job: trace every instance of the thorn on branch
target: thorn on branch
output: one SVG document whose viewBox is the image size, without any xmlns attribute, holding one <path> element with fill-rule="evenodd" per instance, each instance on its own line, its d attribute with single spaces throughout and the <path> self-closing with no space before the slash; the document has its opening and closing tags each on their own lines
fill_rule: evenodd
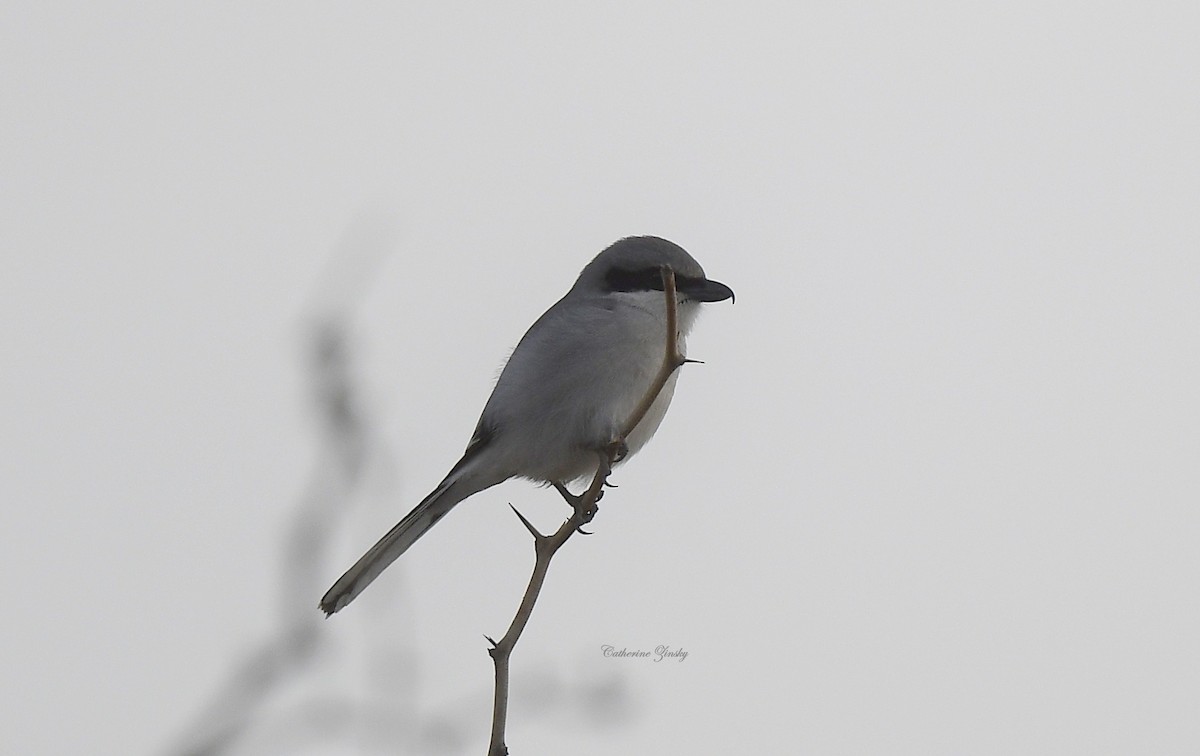
<svg viewBox="0 0 1200 756">
<path fill-rule="evenodd" d="M 537 541 L 543 540 L 546 536 L 540 533 L 530 522 L 527 518 L 525 518 L 510 502 L 510 507 L 522 523 Z"/>
</svg>

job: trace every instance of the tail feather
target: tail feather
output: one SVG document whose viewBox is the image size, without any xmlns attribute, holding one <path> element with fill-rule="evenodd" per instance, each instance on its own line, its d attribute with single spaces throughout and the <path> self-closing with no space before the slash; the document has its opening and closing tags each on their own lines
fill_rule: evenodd
<svg viewBox="0 0 1200 756">
<path fill-rule="evenodd" d="M 346 606 L 417 540 L 462 500 L 488 486 L 472 486 L 457 469 L 371 548 L 327 591 L 320 601 L 320 607 L 328 617 Z"/>
</svg>

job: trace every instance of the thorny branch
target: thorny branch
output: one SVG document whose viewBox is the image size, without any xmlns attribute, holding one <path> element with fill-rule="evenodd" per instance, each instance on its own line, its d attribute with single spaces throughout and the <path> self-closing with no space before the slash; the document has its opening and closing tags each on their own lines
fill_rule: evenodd
<svg viewBox="0 0 1200 756">
<path fill-rule="evenodd" d="M 504 636 L 498 641 L 488 640 L 492 645 L 488 652 L 495 664 L 495 685 L 492 728 L 488 756 L 508 756 L 508 749 L 505 743 L 509 682 L 510 656 L 531 615 L 543 584 L 552 558 L 571 535 L 593 519 L 606 482 L 612 468 L 627 452 L 625 441 L 642 420 L 674 372 L 687 361 L 680 352 L 678 344 L 678 304 L 674 271 L 664 264 L 661 268 L 663 278 L 667 317 L 664 359 L 656 377 L 623 427 L 620 436 L 598 452 L 599 465 L 590 485 L 582 495 L 574 496 L 559 482 L 554 486 L 573 508 L 573 514 L 552 535 L 543 535 L 514 507 L 514 512 L 534 537 L 535 549 L 535 565 L 529 582 L 513 621 Z"/>
</svg>

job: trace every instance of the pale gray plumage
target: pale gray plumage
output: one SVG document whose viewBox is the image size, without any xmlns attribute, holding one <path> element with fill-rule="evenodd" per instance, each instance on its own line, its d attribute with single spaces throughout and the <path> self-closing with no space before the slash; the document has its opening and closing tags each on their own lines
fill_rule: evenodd
<svg viewBox="0 0 1200 756">
<path fill-rule="evenodd" d="M 703 269 L 683 248 L 663 238 L 647 236 L 623 238 L 603 251 L 584 268 L 571 290 L 532 325 L 511 355 L 485 407 L 465 454 L 438 487 L 409 513 L 332 586 L 319 605 L 329 615 L 345 606 L 455 505 L 471 495 L 516 476 L 544 483 L 565 483 L 596 474 L 600 451 L 614 440 L 652 382 L 663 360 L 666 332 L 666 304 L 659 270 L 666 264 L 675 272 L 679 299 L 678 318 L 680 350 L 699 311 L 699 304 L 733 297 L 732 289 L 706 278 Z M 626 441 L 629 458 L 649 440 L 661 422 L 673 395 L 677 371 Z"/>
</svg>

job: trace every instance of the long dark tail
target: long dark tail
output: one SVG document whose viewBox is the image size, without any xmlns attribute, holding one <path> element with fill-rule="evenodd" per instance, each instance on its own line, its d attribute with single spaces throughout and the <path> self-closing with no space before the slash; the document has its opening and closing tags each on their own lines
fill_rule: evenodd
<svg viewBox="0 0 1200 756">
<path fill-rule="evenodd" d="M 326 593 L 320 601 L 320 608 L 329 616 L 346 606 L 407 549 L 462 500 L 492 484 L 478 485 L 460 464 L 447 478 L 358 560 Z"/>
</svg>

